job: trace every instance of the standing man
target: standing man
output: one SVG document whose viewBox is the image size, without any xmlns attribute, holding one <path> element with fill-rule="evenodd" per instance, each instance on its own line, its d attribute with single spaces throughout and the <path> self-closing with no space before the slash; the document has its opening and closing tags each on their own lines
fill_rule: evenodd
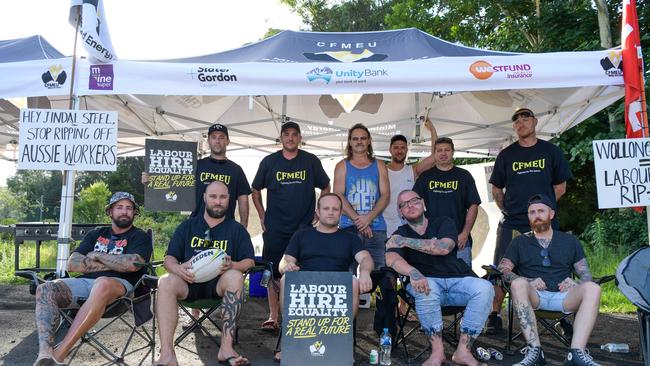
<svg viewBox="0 0 650 366">
<path fill-rule="evenodd" d="M 385 263 L 386 224 L 382 214 L 390 199 L 390 190 L 386 165 L 378 162 L 373 153 L 371 136 L 369 130 L 362 124 L 355 124 L 348 132 L 347 157 L 336 164 L 334 176 L 334 192 L 342 198 L 344 215 L 342 217 L 340 227 L 351 232 L 358 234 L 364 243 L 363 248 L 370 252 L 376 269 L 383 267 Z"/>
<path fill-rule="evenodd" d="M 406 190 L 398 195 L 398 206 L 403 217 L 407 220 L 407 224 L 401 226 L 386 243 L 387 250 L 386 257 L 387 265 L 402 275 L 409 276 L 410 282 L 405 288 L 415 301 L 415 307 L 422 329 L 429 338 L 432 348 L 431 356 L 422 365 L 439 366 L 445 363 L 444 347 L 442 342 L 443 322 L 441 310 L 442 306 L 465 306 L 458 346 L 452 357 L 454 364 L 477 366 L 482 365 L 472 355 L 471 349 L 474 342 L 481 332 L 489 313 L 489 308 L 494 294 L 492 286 L 488 281 L 478 278 L 467 264 L 456 256 L 456 245 L 457 233 L 454 222 L 450 218 L 442 216 L 430 219 L 424 216 L 424 202 L 415 191 Z"/>
<path fill-rule="evenodd" d="M 132 290 L 136 283 L 145 272 L 144 268 L 134 264 L 149 261 L 153 249 L 150 236 L 133 225 L 133 221 L 139 210 L 132 194 L 125 192 L 117 192 L 111 198 L 105 210 L 112 222 L 111 227 L 98 228 L 86 234 L 78 248 L 70 256 L 67 263 L 67 271 L 81 273 L 80 277 L 59 279 L 46 282 L 38 286 L 36 292 L 36 322 L 39 345 L 39 354 L 34 366 L 47 366 L 62 365 L 69 351 L 80 338 L 99 321 L 108 305 Z M 79 309 L 63 341 L 55 348 L 54 337 L 60 320 L 59 309 L 75 309 Z M 87 299 L 80 308 L 78 302 L 80 298 Z"/>
<path fill-rule="evenodd" d="M 443 216 L 450 217 L 454 222 L 458 233 L 457 250 L 457 255 L 471 267 L 472 254 L 471 250 L 472 246 L 471 231 L 478 213 L 478 206 L 481 202 L 473 176 L 466 170 L 455 166 L 453 161 L 454 147 L 453 141 L 445 136 L 435 140 L 435 166 L 421 175 L 416 181 L 413 190 L 425 200 L 426 214 L 430 219 Z"/>
<path fill-rule="evenodd" d="M 222 318 L 223 322 L 221 342 L 217 357 L 219 363 L 234 366 L 249 365 L 248 359 L 238 354 L 233 348 L 233 342 L 239 315 L 244 301 L 243 274 L 254 266 L 254 251 L 250 236 L 243 225 L 226 216 L 230 199 L 227 186 L 222 181 L 212 181 L 206 188 L 204 195 L 204 214 L 191 217 L 179 225 L 170 241 L 164 260 L 164 266 L 168 273 L 159 278 L 157 296 L 156 311 L 159 324 L 159 332 L 161 348 L 159 358 L 155 365 L 177 365 L 177 361 L 173 345 L 173 338 L 178 318 L 178 300 L 192 300 L 221 297 L 223 301 Z M 226 255 L 217 277 L 205 283 L 194 283 L 194 274 L 190 271 L 192 258 L 203 251 L 214 248 L 222 249 Z"/>
<path fill-rule="evenodd" d="M 535 194 L 528 202 L 527 216 L 532 231 L 516 237 L 509 246 L 498 267 L 510 285 L 514 311 L 522 328 L 522 332 L 528 344 L 527 356 L 514 366 L 533 366 L 546 365 L 544 354 L 541 348 L 534 311 L 538 309 L 568 313 L 575 313 L 574 328 L 569 351 L 564 366 L 599 366 L 592 358 L 585 348 L 599 312 L 601 288 L 593 281 L 583 249 L 578 239 L 572 235 L 553 229 L 551 223 L 555 213 L 554 208 L 555 202 L 543 194 Z M 578 282 L 572 279 L 573 271 L 581 278 Z"/>
<path fill-rule="evenodd" d="M 408 142 L 405 136 L 397 134 L 391 137 L 389 149 L 391 157 L 391 161 L 387 166 L 387 170 L 390 188 L 390 200 L 383 214 L 387 227 L 387 234 L 390 235 L 400 226 L 405 223 L 398 211 L 397 204 L 397 195 L 402 191 L 408 189 L 412 189 L 417 178 L 425 171 L 433 167 L 435 161 L 434 154 L 435 141 L 437 137 L 437 133 L 430 120 L 427 118 L 424 126 L 429 130 L 431 141 L 431 154 L 419 162 L 409 166 L 405 164 L 408 152 Z"/>
<path fill-rule="evenodd" d="M 502 210 L 503 216 L 498 227 L 493 265 L 498 265 L 512 239 L 516 232 L 522 234 L 530 230 L 526 210 L 528 198 L 535 194 L 545 194 L 554 202 L 558 201 L 566 191 L 566 181 L 571 178 L 572 174 L 562 152 L 557 146 L 536 137 L 536 130 L 537 120 L 532 110 L 528 108 L 518 108 L 511 117 L 518 140 L 500 152 L 497 157 L 491 177 L 489 181 L 492 185 L 492 194 L 497 205 Z M 489 333 L 496 333 L 502 330 L 502 322 L 500 316 L 501 307 L 505 294 L 500 287 L 495 287 L 495 300 L 487 327 Z M 552 224 L 557 228 L 557 218 Z"/>
<path fill-rule="evenodd" d="M 287 122 L 282 125 L 280 138 L 282 145 L 282 149 L 265 157 L 260 164 L 252 185 L 253 191 L 252 197 L 262 225 L 264 246 L 263 251 L 263 259 L 273 263 L 274 275 L 268 289 L 269 317 L 262 325 L 262 329 L 269 330 L 279 330 L 278 318 L 279 308 L 279 283 L 280 273 L 278 267 L 291 236 L 299 229 L 311 225 L 314 218 L 315 205 L 316 201 L 314 188 L 319 188 L 322 194 L 330 191 L 329 179 L 322 166 L 321 162 L 315 155 L 299 149 L 302 139 L 299 125 L 294 122 Z M 267 189 L 267 206 L 265 210 L 262 200 L 261 190 Z"/>
</svg>

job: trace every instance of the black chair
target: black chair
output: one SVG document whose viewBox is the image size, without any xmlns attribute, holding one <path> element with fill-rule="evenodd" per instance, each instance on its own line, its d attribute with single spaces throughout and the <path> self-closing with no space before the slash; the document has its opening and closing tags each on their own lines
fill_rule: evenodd
<svg viewBox="0 0 650 366">
<path fill-rule="evenodd" d="M 155 315 L 152 311 L 152 302 L 155 307 L 155 296 L 156 282 L 155 267 L 161 263 L 151 262 L 137 264 L 147 268 L 147 273 L 140 278 L 132 290 L 108 305 L 105 310 L 102 319 L 109 319 L 98 328 L 92 329 L 82 336 L 78 345 L 71 349 L 68 356 L 71 363 L 83 345 L 87 344 L 94 347 L 108 361 L 107 364 L 123 364 L 126 356 L 145 350 L 148 350 L 140 360 L 141 365 L 150 354 L 152 362 L 154 361 L 155 339 Z M 127 340 L 120 350 L 114 350 L 105 345 L 106 341 L 102 341 L 101 336 L 102 332 L 116 322 L 127 326 L 129 330 Z M 50 274 L 41 279 L 35 271 L 16 271 L 15 275 L 30 280 L 30 293 L 34 294 L 38 285 L 55 278 L 54 274 Z M 61 320 L 57 332 L 71 325 L 78 309 L 60 309 Z M 145 344 L 135 349 L 129 350 L 136 336 Z M 146 231 L 151 239 L 151 244 L 153 249 L 153 239 L 152 230 Z M 150 332 L 146 327 L 146 323 L 153 319 Z M 87 299 L 80 298 L 77 305 L 81 306 Z"/>
</svg>

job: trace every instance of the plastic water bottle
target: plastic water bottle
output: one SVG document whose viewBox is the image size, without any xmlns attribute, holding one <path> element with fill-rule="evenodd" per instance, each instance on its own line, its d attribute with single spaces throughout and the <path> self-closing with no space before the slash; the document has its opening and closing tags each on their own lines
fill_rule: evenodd
<svg viewBox="0 0 650 366">
<path fill-rule="evenodd" d="M 370 353 L 369 360 L 369 364 L 373 365 L 377 365 L 379 362 L 378 357 L 379 359 L 379 355 L 377 350 L 376 349 L 372 349 Z"/>
<path fill-rule="evenodd" d="M 629 351 L 629 345 L 625 343 L 619 343 L 621 344 L 613 343 L 606 343 L 608 344 L 601 345 L 601 350 L 605 350 L 609 352 L 626 353 L 630 352 Z"/>
<path fill-rule="evenodd" d="M 384 328 L 382 334 L 380 338 L 380 365 L 391 365 L 391 354 L 392 342 L 390 334 L 388 328 Z"/>
</svg>

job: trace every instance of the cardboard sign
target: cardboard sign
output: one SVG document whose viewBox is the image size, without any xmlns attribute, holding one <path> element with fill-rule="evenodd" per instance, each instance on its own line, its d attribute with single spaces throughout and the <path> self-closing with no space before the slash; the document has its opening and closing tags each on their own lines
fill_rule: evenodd
<svg viewBox="0 0 650 366">
<path fill-rule="evenodd" d="M 338 365 L 353 364 L 353 341 L 352 274 L 347 272 L 305 272 L 299 271 L 285 273 L 285 281 L 283 305 L 282 344 L 282 365 Z"/>
<path fill-rule="evenodd" d="M 145 170 L 149 176 L 149 180 L 145 187 L 145 207 L 152 211 L 192 211 L 195 206 L 195 178 L 197 155 L 197 142 L 159 140 L 147 139 L 145 143 Z"/>
<path fill-rule="evenodd" d="M 115 171 L 117 164 L 117 135 L 118 113 L 114 111 L 33 109 L 20 109 L 20 120 L 18 169 L 37 170 L 73 170 L 96 171 Z"/>
<path fill-rule="evenodd" d="M 632 139 L 600 140 L 592 142 L 596 179 L 597 183 L 598 203 L 600 209 L 611 208 L 645 206 L 650 205 L 650 138 L 636 138 Z"/>
</svg>

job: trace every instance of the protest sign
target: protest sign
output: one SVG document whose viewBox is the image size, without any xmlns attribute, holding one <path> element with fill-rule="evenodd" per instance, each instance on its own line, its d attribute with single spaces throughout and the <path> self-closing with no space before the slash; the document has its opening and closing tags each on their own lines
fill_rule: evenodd
<svg viewBox="0 0 650 366">
<path fill-rule="evenodd" d="M 20 109 L 20 120 L 18 169 L 37 170 L 73 170 L 96 171 L 115 171 L 117 164 L 117 135 L 118 113 L 113 111 L 69 110 L 39 109 Z"/>
<path fill-rule="evenodd" d="M 353 341 L 352 274 L 347 272 L 308 272 L 299 271 L 285 273 L 282 337 L 282 365 L 340 365 L 353 363 Z"/>
<path fill-rule="evenodd" d="M 193 211 L 195 204 L 195 178 L 197 155 L 197 142 L 175 141 L 147 139 L 145 143 L 145 170 L 149 176 L 149 180 L 145 187 L 145 207 L 152 211 Z"/>
<path fill-rule="evenodd" d="M 650 205 L 650 139 L 646 138 L 603 140 L 592 142 L 598 197 L 598 204 L 600 209 L 611 208 L 646 206 Z"/>
</svg>

